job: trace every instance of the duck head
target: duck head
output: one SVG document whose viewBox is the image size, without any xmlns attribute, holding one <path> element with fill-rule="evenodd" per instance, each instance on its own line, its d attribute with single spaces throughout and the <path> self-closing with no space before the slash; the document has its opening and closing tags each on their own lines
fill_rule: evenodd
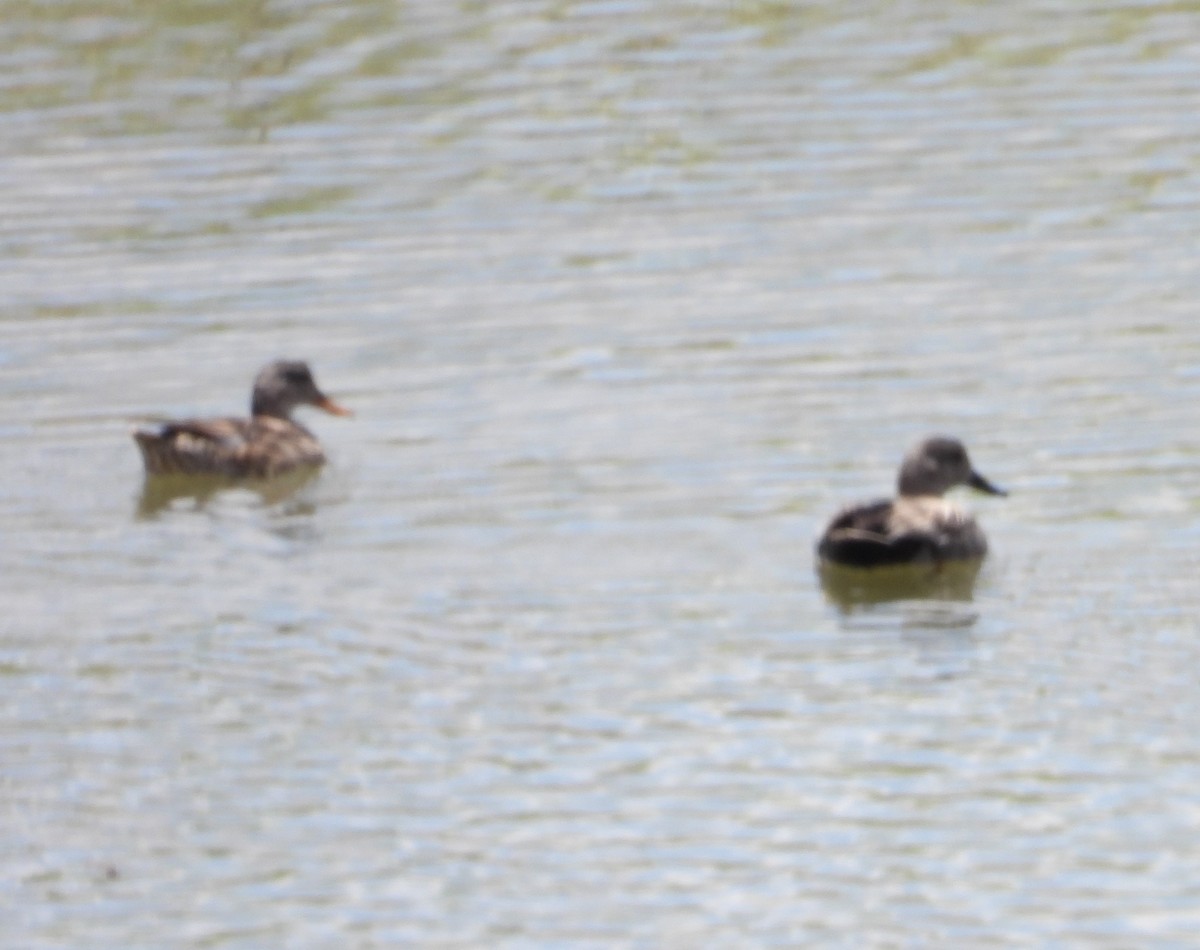
<svg viewBox="0 0 1200 950">
<path fill-rule="evenodd" d="M 281 360 L 269 364 L 261 370 L 255 380 L 252 397 L 251 415 L 264 415 L 287 419 L 295 408 L 302 405 L 311 405 L 334 415 L 345 416 L 352 415 L 351 411 L 336 403 L 320 391 L 307 364 L 301 361 Z"/>
<path fill-rule="evenodd" d="M 951 437 L 936 436 L 923 440 L 907 454 L 900 469 L 898 481 L 898 493 L 902 496 L 940 496 L 953 487 L 964 485 L 989 494 L 1002 496 L 1008 494 L 991 483 L 973 468 L 965 448 L 959 440 Z"/>
</svg>

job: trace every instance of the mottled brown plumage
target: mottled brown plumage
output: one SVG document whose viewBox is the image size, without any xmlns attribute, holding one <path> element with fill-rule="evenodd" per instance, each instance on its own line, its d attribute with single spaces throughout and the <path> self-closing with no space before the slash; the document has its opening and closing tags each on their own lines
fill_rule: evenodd
<svg viewBox="0 0 1200 950">
<path fill-rule="evenodd" d="M 334 415 L 350 415 L 350 411 L 333 402 L 319 390 L 306 363 L 295 361 L 279 361 L 264 367 L 255 380 L 250 418 L 190 419 L 165 423 L 156 430 L 137 430 L 133 436 L 141 452 L 147 475 L 218 475 L 236 478 L 268 478 L 300 467 L 321 465 L 326 457 L 314 434 L 290 418 L 295 407 L 310 404 Z"/>
</svg>

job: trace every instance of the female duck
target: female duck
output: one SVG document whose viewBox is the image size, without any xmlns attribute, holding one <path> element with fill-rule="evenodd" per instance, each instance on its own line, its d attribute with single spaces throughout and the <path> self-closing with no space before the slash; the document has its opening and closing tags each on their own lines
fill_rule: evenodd
<svg viewBox="0 0 1200 950">
<path fill-rule="evenodd" d="M 897 498 L 850 506 L 834 517 L 818 543 L 817 552 L 821 562 L 863 568 L 891 565 L 981 559 L 987 553 L 987 542 L 981 528 L 970 514 L 942 497 L 947 490 L 962 484 L 993 495 L 1006 494 L 973 469 L 964 446 L 955 438 L 932 436 L 910 450 L 900 467 Z"/>
<path fill-rule="evenodd" d="M 274 476 L 300 467 L 321 465 L 326 457 L 314 434 L 290 418 L 294 408 L 308 404 L 340 417 L 353 414 L 320 392 L 306 363 L 298 361 L 277 361 L 261 369 L 254 383 L 250 418 L 190 419 L 165 423 L 155 430 L 141 430 L 133 432 L 148 475 L 180 474 L 262 478 Z"/>
</svg>

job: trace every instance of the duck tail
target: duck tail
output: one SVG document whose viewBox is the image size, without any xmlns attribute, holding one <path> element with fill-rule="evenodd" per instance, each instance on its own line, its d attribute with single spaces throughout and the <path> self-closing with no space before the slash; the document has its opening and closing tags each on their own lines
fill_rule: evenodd
<svg viewBox="0 0 1200 950">
<path fill-rule="evenodd" d="M 151 475 L 168 474 L 176 470 L 172 462 L 172 455 L 164 429 L 160 428 L 156 430 L 148 429 L 134 429 L 130 434 L 140 450 L 146 473 Z"/>
</svg>

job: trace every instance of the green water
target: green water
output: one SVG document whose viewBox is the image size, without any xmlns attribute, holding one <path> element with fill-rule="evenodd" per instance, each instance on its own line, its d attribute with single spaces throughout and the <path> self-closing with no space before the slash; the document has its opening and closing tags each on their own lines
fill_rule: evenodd
<svg viewBox="0 0 1200 950">
<path fill-rule="evenodd" d="M 0 416 L 8 468 L 0 493 L 0 800 L 5 944 L 16 947 L 639 946 L 1188 946 L 1198 929 L 1199 643 L 1195 635 L 1200 449 L 1194 418 L 1200 373 L 1194 233 L 1200 124 L 1190 5 L 695 3 L 10 3 L 0 27 Z M 1009 499 L 969 499 L 993 551 L 966 599 L 831 603 L 813 571 L 812 541 L 840 504 L 887 493 L 904 449 L 928 432 L 956 433 Z M 318 478 L 293 487 L 146 499 L 130 427 L 155 417 L 243 411 L 257 366 L 279 355 L 305 357 L 354 419 L 305 416 L 333 459 Z"/>
</svg>

